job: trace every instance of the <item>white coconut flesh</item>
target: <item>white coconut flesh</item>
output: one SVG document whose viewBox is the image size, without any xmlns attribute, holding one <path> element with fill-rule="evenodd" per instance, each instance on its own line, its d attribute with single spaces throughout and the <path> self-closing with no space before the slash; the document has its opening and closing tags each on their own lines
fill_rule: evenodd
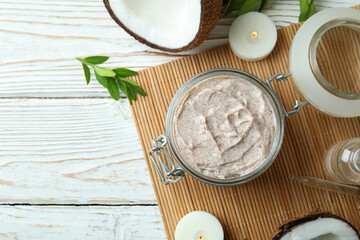
<svg viewBox="0 0 360 240">
<path fill-rule="evenodd" d="M 137 35 L 154 44 L 168 48 L 180 48 L 186 46 L 193 41 L 199 30 L 201 14 L 201 4 L 200 0 L 108 0 L 109 4 L 114 14 L 126 27 Z"/>
<path fill-rule="evenodd" d="M 355 232 L 353 228 L 349 226 L 346 222 L 337 219 L 331 218 L 319 218 L 319 219 L 307 222 L 300 225 L 293 229 L 282 237 L 281 240 L 359 240 L 357 233 Z"/>
</svg>

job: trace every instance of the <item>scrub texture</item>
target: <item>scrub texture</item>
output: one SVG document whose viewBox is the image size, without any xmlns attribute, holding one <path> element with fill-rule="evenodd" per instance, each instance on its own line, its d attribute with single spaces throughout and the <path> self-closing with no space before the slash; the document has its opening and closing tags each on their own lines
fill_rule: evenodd
<svg viewBox="0 0 360 240">
<path fill-rule="evenodd" d="M 222 179 L 237 177 L 252 172 L 266 159 L 270 152 L 275 136 L 276 127 L 274 111 L 267 96 L 254 84 L 238 77 L 226 76 L 219 76 L 204 80 L 192 88 L 184 98 L 177 109 L 175 120 L 175 139 L 182 158 L 195 170 L 207 176 Z"/>
</svg>

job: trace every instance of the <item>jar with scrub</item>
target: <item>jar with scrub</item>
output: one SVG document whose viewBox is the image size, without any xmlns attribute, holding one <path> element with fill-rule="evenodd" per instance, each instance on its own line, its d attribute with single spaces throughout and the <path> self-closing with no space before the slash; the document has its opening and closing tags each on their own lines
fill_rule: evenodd
<svg viewBox="0 0 360 240">
<path fill-rule="evenodd" d="M 288 76 L 278 74 L 264 82 L 252 74 L 236 69 L 224 68 L 210 70 L 200 73 L 189 80 L 177 91 L 168 108 L 165 125 L 166 134 L 154 140 L 154 147 L 149 151 L 149 155 L 164 183 L 179 181 L 185 173 L 199 180 L 212 185 L 221 186 L 231 186 L 248 182 L 263 173 L 274 161 L 281 147 L 284 134 L 284 121 L 286 117 L 297 112 L 303 104 L 298 102 L 292 111 L 287 112 L 283 106 L 271 85 L 272 80 L 283 80 Z M 171 170 L 163 160 L 161 152 L 163 152 L 171 166 Z M 157 164 L 155 157 L 159 160 L 162 170 Z M 167 152 L 165 145 L 169 147 L 171 154 Z M 175 162 L 181 167 L 175 167 Z M 163 170 L 165 176 L 161 175 Z"/>
</svg>

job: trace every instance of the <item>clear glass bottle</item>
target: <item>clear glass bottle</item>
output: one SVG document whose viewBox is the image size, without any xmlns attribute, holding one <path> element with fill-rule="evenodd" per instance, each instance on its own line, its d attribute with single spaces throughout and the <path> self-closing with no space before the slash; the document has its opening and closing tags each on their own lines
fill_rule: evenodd
<svg viewBox="0 0 360 240">
<path fill-rule="evenodd" d="M 326 169 L 329 175 L 341 182 L 351 184 L 360 185 L 360 138 L 355 138 L 343 141 L 336 144 L 329 150 L 325 159 L 325 163 Z"/>
</svg>

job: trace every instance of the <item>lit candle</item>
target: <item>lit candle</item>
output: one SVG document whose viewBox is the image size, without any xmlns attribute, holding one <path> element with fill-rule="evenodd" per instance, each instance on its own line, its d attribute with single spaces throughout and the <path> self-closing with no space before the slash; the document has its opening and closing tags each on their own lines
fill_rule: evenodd
<svg viewBox="0 0 360 240">
<path fill-rule="evenodd" d="M 229 40 L 230 46 L 235 55 L 244 60 L 253 61 L 260 60 L 264 58 L 270 54 L 274 47 L 276 43 L 277 39 L 277 32 L 276 27 L 272 20 L 264 14 L 256 12 L 250 12 L 236 18 L 230 28 L 229 35 Z"/>
<path fill-rule="evenodd" d="M 175 233 L 175 240 L 224 240 L 224 234 L 223 229 L 220 222 L 216 217 L 209 213 L 201 211 L 194 211 L 184 216 L 179 222 L 176 228 Z"/>
</svg>

